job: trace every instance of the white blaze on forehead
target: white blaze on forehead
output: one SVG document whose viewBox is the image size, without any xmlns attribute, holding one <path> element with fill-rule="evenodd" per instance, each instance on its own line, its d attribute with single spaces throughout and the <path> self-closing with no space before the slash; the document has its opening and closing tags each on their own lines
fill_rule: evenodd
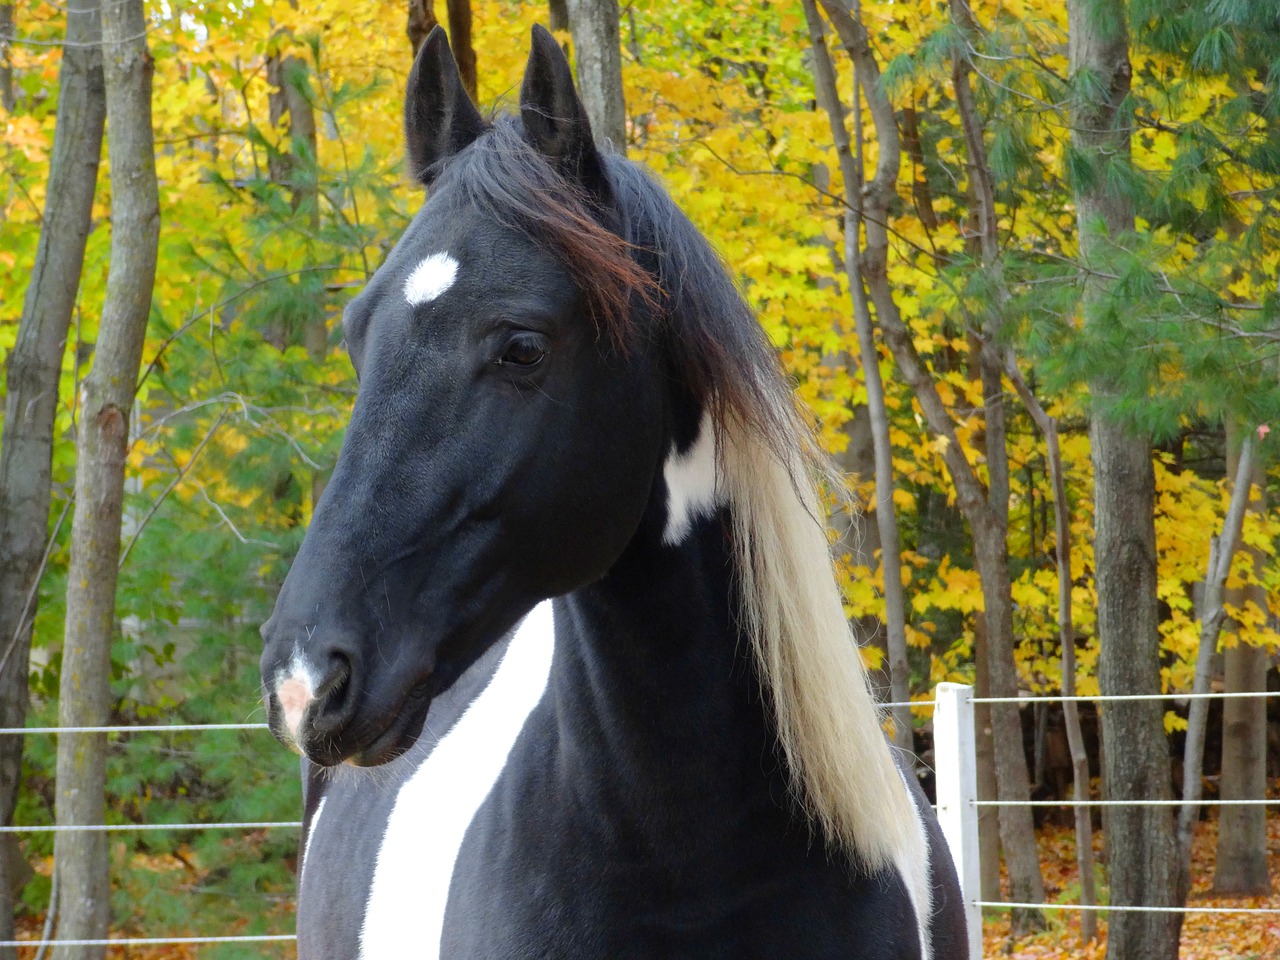
<svg viewBox="0 0 1280 960">
<path fill-rule="evenodd" d="M 288 668 L 277 676 L 276 687 L 276 697 L 282 709 L 287 730 L 296 743 L 303 717 L 315 694 L 317 676 L 299 649 L 295 651 Z"/>
<path fill-rule="evenodd" d="M 440 252 L 429 255 L 418 264 L 406 279 L 404 285 L 404 292 L 407 302 L 412 306 L 421 305 L 436 299 L 452 286 L 456 279 L 459 267 L 459 262 L 447 253 Z"/>
<path fill-rule="evenodd" d="M 663 540 L 666 545 L 678 545 L 687 535 L 694 520 L 711 514 L 723 500 L 719 488 L 714 426 L 709 412 L 704 413 L 696 440 L 691 447 L 682 454 L 672 450 L 664 465 L 664 477 L 668 491 L 667 510 L 667 522 Z"/>
<path fill-rule="evenodd" d="M 360 960 L 378 960 L 404 956 L 411 947 L 417 960 L 439 960 L 446 904 L 454 868 L 469 826 L 499 777 L 526 719 L 542 698 L 548 681 L 554 644 L 554 622 L 550 601 L 538 605 L 521 623 L 490 682 L 399 791 L 379 851 L 360 937 Z"/>
</svg>

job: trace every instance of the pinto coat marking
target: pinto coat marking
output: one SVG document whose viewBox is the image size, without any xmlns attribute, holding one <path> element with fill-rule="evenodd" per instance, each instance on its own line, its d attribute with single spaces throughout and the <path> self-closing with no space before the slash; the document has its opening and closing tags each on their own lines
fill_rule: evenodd
<svg viewBox="0 0 1280 960">
<path fill-rule="evenodd" d="M 484 120 L 466 95 L 442 30 L 426 40 L 411 73 L 405 115 L 410 170 L 432 189 L 428 200 L 343 319 L 360 387 L 338 461 L 265 629 L 262 668 L 272 729 L 305 753 L 307 844 L 298 907 L 299 957 L 314 960 L 408 956 L 461 960 L 958 960 L 967 946 L 957 882 L 939 829 L 918 786 L 890 751 L 834 578 L 812 470 L 814 442 L 765 335 L 711 246 L 639 167 L 597 150 L 562 50 L 549 33 L 535 29 L 517 117 Z M 275 683 L 298 650 L 317 671 L 304 711 L 282 702 Z M 544 605 L 518 633 L 516 624 L 550 597 L 555 641 Z"/>
</svg>

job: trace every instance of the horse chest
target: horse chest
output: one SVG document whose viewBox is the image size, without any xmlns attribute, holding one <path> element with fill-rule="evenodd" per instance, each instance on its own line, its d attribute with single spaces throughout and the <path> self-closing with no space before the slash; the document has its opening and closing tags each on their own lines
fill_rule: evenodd
<svg viewBox="0 0 1280 960">
<path fill-rule="evenodd" d="M 437 958 L 453 874 L 468 830 L 506 764 L 520 729 L 545 690 L 554 639 L 550 604 L 542 604 L 523 621 L 488 682 L 437 739 L 429 715 L 421 747 L 402 759 L 405 767 L 382 776 L 378 770 L 362 771 L 358 780 L 341 772 L 320 802 L 308 830 L 299 894 L 299 954 L 307 960 L 345 960 L 394 957 Z M 382 824 L 386 828 L 371 835 L 367 827 Z"/>
</svg>

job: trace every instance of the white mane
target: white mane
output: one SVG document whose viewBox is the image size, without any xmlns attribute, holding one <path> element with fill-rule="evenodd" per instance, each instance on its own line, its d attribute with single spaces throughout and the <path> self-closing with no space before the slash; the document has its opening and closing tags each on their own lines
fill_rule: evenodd
<svg viewBox="0 0 1280 960">
<path fill-rule="evenodd" d="M 773 709 L 778 735 L 800 798 L 829 841 L 870 870 L 903 863 L 927 864 L 927 851 L 915 805 L 897 769 L 881 727 L 881 715 L 869 687 L 863 661 L 845 614 L 831 566 L 831 553 L 820 518 L 824 516 L 799 439 L 781 446 L 792 451 L 792 463 L 781 462 L 773 444 L 766 445 L 748 429 L 731 421 L 719 430 L 722 481 L 730 502 L 744 610 L 743 617 Z"/>
</svg>

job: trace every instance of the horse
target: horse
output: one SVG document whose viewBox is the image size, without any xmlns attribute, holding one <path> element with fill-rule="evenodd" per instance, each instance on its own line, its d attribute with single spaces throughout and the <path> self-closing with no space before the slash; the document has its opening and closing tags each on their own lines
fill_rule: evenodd
<svg viewBox="0 0 1280 960">
<path fill-rule="evenodd" d="M 837 590 L 818 492 L 822 461 L 768 340 L 719 256 L 647 172 L 595 142 L 563 52 L 549 32 L 535 27 L 517 113 L 485 119 L 468 98 L 441 29 L 425 40 L 410 74 L 404 110 L 408 166 L 430 194 L 376 274 L 344 310 L 345 341 L 358 378 L 357 397 L 337 463 L 263 631 L 262 677 L 271 730 L 303 755 L 305 808 L 297 914 L 299 956 L 305 960 L 372 958 L 737 958 L 941 960 L 961 957 L 966 942 L 958 881 L 936 820 L 919 786 L 891 749 Z"/>
</svg>

